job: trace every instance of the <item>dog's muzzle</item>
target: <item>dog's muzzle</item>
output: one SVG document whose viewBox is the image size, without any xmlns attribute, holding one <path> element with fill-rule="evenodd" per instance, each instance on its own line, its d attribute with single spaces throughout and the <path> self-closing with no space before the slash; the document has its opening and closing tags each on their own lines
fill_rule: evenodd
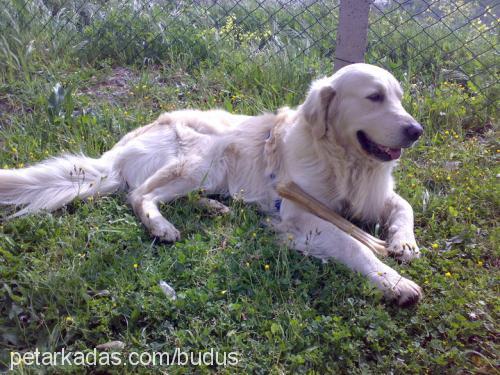
<svg viewBox="0 0 500 375">
<path fill-rule="evenodd" d="M 359 131 L 356 133 L 358 141 L 365 152 L 379 160 L 384 161 L 390 161 L 398 159 L 401 156 L 402 148 L 406 148 L 411 147 L 416 140 L 423 134 L 423 128 L 420 124 L 413 122 L 403 128 L 403 135 L 404 143 L 400 147 L 394 148 L 382 145 L 377 143 L 371 139 L 369 137 L 365 132 Z"/>
</svg>

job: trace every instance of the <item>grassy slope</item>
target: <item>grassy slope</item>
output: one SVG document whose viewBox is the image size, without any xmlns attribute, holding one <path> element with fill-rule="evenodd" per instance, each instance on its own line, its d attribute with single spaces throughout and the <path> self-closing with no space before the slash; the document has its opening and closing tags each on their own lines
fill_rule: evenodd
<svg viewBox="0 0 500 375">
<path fill-rule="evenodd" d="M 53 214 L 31 216 L 0 223 L 0 344 L 3 348 L 0 363 L 8 365 L 8 351 L 38 348 L 42 350 L 90 350 L 100 343 L 118 339 L 126 343 L 126 351 L 173 351 L 174 347 L 195 351 L 211 349 L 240 352 L 239 372 L 348 371 L 419 373 L 426 371 L 455 373 L 457 369 L 488 369 L 494 361 L 494 338 L 498 316 L 498 228 L 498 201 L 495 158 L 499 148 L 493 132 L 467 132 L 460 126 L 475 107 L 465 91 L 454 84 L 440 83 L 431 91 L 405 81 L 407 107 L 429 126 L 425 137 L 415 148 L 406 153 L 397 172 L 398 190 L 415 208 L 417 237 L 423 250 L 423 258 L 403 267 L 389 258 L 387 262 L 424 287 L 426 297 L 418 307 L 404 311 L 384 303 L 379 292 L 370 287 L 363 278 L 334 263 L 324 264 L 277 245 L 272 234 L 261 224 L 266 219 L 252 209 L 236 201 L 227 201 L 233 210 L 227 217 L 213 217 L 193 204 L 196 194 L 162 209 L 183 233 L 183 240 L 173 245 L 160 244 L 151 239 L 127 206 L 123 195 L 76 203 Z M 77 66 L 72 59 L 47 60 L 42 56 L 32 61 L 31 73 L 2 72 L 2 96 L 0 167 L 21 167 L 66 150 L 97 156 L 129 130 L 153 119 L 163 110 L 191 107 L 211 108 L 219 107 L 251 114 L 299 103 L 311 77 L 330 68 L 317 63 L 307 74 L 299 62 L 285 65 L 278 60 L 264 64 L 256 58 L 234 68 L 233 60 L 186 69 L 192 58 L 182 55 L 166 67 L 114 69 L 106 64 Z M 175 287 L 180 297 L 174 303 L 166 299 L 157 285 L 163 279 Z M 50 99 L 50 91 L 58 81 L 66 88 L 66 97 L 59 104 Z M 468 100 L 468 113 L 462 113 L 458 99 Z M 170 368 L 171 372 L 183 372 L 183 368 Z M 217 368 L 221 372 L 234 372 L 229 368 Z"/>
</svg>

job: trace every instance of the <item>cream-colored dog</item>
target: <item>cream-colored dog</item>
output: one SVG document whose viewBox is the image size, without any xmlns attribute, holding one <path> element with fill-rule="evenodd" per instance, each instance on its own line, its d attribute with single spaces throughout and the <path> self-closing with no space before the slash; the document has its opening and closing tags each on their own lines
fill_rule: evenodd
<svg viewBox="0 0 500 375">
<path fill-rule="evenodd" d="M 264 211 L 277 216 L 277 230 L 286 236 L 291 235 L 293 247 L 307 254 L 324 259 L 332 258 L 363 274 L 389 297 L 396 299 L 401 306 L 417 302 L 422 296 L 419 286 L 399 274 L 380 260 L 365 246 L 333 225 L 305 211 L 290 201 L 280 199 L 275 190 L 276 183 L 292 180 L 308 193 L 329 207 L 349 218 L 369 223 L 381 222 L 387 227 L 389 252 L 405 261 L 420 256 L 413 232 L 413 214 L 411 206 L 395 192 L 391 173 L 403 148 L 410 147 L 422 133 L 422 128 L 401 106 L 402 90 L 395 78 L 385 70 L 368 64 L 354 64 L 343 68 L 332 76 L 314 81 L 304 103 L 296 109 L 283 108 L 275 114 L 266 114 L 254 117 L 230 114 L 220 110 L 206 111 L 186 110 L 163 114 L 153 123 L 130 132 L 98 160 L 76 155 L 68 155 L 51 159 L 31 167 L 15 170 L 0 170 L 0 204 L 22 207 L 13 217 L 41 210 L 51 211 L 61 207 L 77 197 L 84 198 L 128 188 L 130 203 L 142 222 L 154 236 L 166 241 L 177 241 L 180 236 L 179 231 L 159 212 L 158 203 L 171 201 L 201 188 L 207 193 L 237 196 L 247 202 L 256 202 Z M 203 197 L 200 202 L 223 211 L 228 209 L 220 203 Z"/>
</svg>

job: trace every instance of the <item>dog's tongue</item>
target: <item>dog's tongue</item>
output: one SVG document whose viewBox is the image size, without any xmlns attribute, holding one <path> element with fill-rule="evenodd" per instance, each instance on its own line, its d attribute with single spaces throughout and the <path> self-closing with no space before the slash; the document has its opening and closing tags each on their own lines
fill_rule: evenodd
<svg viewBox="0 0 500 375">
<path fill-rule="evenodd" d="M 391 160 L 393 160 L 398 159 L 401 155 L 401 149 L 399 148 L 395 149 L 387 147 L 381 147 L 381 148 L 385 153 L 389 155 Z"/>
<path fill-rule="evenodd" d="M 390 148 L 387 152 L 390 156 L 392 160 L 398 159 L 401 155 L 401 149 L 394 149 Z"/>
</svg>

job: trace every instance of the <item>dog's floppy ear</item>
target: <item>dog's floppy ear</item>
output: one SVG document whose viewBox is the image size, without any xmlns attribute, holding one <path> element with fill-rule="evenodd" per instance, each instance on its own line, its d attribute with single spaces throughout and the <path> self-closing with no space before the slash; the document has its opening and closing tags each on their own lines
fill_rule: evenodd
<svg viewBox="0 0 500 375">
<path fill-rule="evenodd" d="M 332 112 L 330 106 L 336 95 L 336 92 L 329 79 L 322 79 L 313 83 L 305 102 L 302 104 L 301 109 L 304 119 L 308 122 L 312 130 L 313 136 L 318 139 L 324 136 L 326 133 L 328 125 Z"/>
</svg>

